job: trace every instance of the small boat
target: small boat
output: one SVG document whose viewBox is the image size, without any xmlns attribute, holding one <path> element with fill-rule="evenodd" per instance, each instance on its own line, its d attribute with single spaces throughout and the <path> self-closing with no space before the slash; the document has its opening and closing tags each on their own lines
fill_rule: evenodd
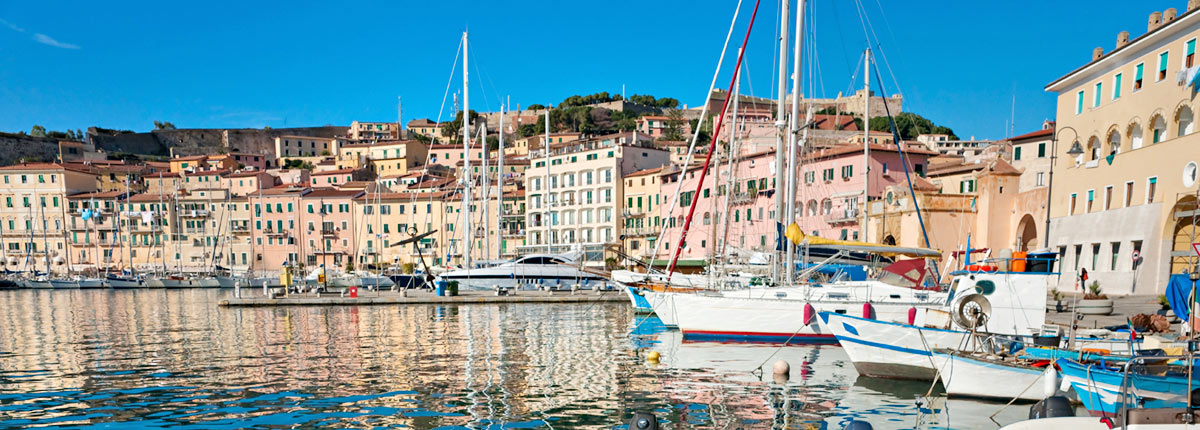
<svg viewBox="0 0 1200 430">
<path fill-rule="evenodd" d="M 105 279 L 99 278 L 95 278 L 85 277 L 83 278 L 77 278 L 76 282 L 81 289 L 103 289 L 109 286 L 105 283 Z"/>
<path fill-rule="evenodd" d="M 1059 359 L 1056 363 L 1061 370 L 1064 386 L 1069 384 L 1089 413 L 1095 416 L 1116 416 L 1122 409 L 1138 407 L 1151 408 L 1181 408 L 1187 406 L 1188 387 L 1200 386 L 1200 373 L 1193 375 L 1190 384 L 1184 366 L 1147 365 L 1141 371 L 1128 373 L 1099 364 L 1087 364 L 1068 359 Z"/>
<path fill-rule="evenodd" d="M 396 285 L 394 281 L 388 277 L 383 275 L 368 273 L 364 273 L 357 275 L 358 285 L 363 288 L 373 289 L 374 290 L 391 288 Z"/>
<path fill-rule="evenodd" d="M 1046 378 L 1047 370 L 1012 359 L 1006 359 L 981 353 L 964 352 L 950 349 L 936 349 L 932 351 L 933 362 L 937 366 L 943 386 L 949 396 L 992 399 L 1006 401 L 1014 399 L 1035 402 L 1046 397 L 1041 382 Z"/>
<path fill-rule="evenodd" d="M 28 287 L 32 289 L 52 289 L 54 288 L 50 281 L 48 277 L 44 276 L 40 276 L 33 279 L 26 280 Z"/>
<path fill-rule="evenodd" d="M 242 276 L 215 276 L 215 279 L 221 288 L 235 288 L 240 284 L 241 287 L 250 287 L 251 285 L 249 279 Z"/>
<path fill-rule="evenodd" d="M 631 286 L 626 286 L 625 291 L 631 302 L 635 313 L 642 314 L 648 314 L 656 312 L 653 306 L 646 297 L 646 293 L 635 287 Z"/>
<path fill-rule="evenodd" d="M 113 274 L 108 274 L 105 279 L 107 284 L 114 289 L 130 289 L 145 288 L 146 286 L 141 278 L 134 276 L 125 276 Z"/>
<path fill-rule="evenodd" d="M 78 280 L 74 279 L 51 279 L 49 282 L 53 289 L 79 289 L 80 287 Z"/>
</svg>

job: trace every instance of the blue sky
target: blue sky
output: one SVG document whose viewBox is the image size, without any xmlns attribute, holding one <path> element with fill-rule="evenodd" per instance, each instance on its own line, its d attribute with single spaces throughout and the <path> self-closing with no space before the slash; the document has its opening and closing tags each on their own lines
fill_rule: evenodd
<svg viewBox="0 0 1200 430">
<path fill-rule="evenodd" d="M 394 121 L 397 96 L 404 96 L 404 118 L 437 117 L 463 28 L 471 31 L 471 108 L 497 110 L 503 95 L 510 95 L 513 104 L 555 103 L 570 95 L 607 91 L 669 96 L 693 106 L 703 101 L 736 1 L 651 1 L 567 2 L 532 0 L 521 2 L 356 2 L 352 5 L 317 2 L 210 1 L 206 2 L 68 1 L 0 1 L 0 130 L 14 132 L 40 124 L 52 129 L 85 129 L 92 125 L 141 131 L 150 129 L 154 120 L 170 121 L 180 127 L 272 127 L 347 124 L 354 120 Z M 1046 83 L 1087 62 L 1094 46 L 1111 50 L 1121 29 L 1141 36 L 1149 13 L 1171 7 L 1184 10 L 1187 2 L 1044 1 L 982 2 L 970 1 L 812 0 L 812 39 L 819 72 L 805 77 L 817 97 L 852 91 L 850 78 L 866 43 L 864 20 L 888 62 L 883 71 L 887 93 L 903 93 L 906 109 L 953 128 L 961 137 L 1002 138 L 1016 97 L 1016 133 L 1034 130 L 1054 114 L 1054 98 L 1042 90 Z M 770 98 L 778 4 L 776 0 L 763 0 L 750 42 L 743 91 Z M 754 2 L 746 0 L 735 37 L 739 43 Z M 456 75 L 450 91 L 462 89 Z M 728 70 L 717 85 L 728 86 Z"/>
</svg>

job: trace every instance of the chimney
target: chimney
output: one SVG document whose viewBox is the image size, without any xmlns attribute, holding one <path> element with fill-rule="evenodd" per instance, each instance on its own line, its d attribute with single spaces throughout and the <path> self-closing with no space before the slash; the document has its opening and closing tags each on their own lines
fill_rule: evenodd
<svg viewBox="0 0 1200 430">
<path fill-rule="evenodd" d="M 1129 31 L 1123 31 L 1118 34 L 1117 38 L 1116 47 L 1115 49 L 1119 49 L 1128 44 L 1129 42 Z"/>
<path fill-rule="evenodd" d="M 1169 8 L 1164 11 L 1163 16 L 1162 22 L 1165 24 L 1171 22 L 1176 18 L 1177 14 L 1177 10 L 1174 8 Z"/>
<path fill-rule="evenodd" d="M 1092 61 L 1095 61 L 1101 58 L 1104 54 L 1103 48 L 1101 47 L 1096 47 L 1093 51 L 1092 57 Z"/>
<path fill-rule="evenodd" d="M 1147 32 L 1151 32 L 1158 28 L 1161 24 L 1161 12 L 1154 12 L 1150 14 L 1148 21 Z"/>
<path fill-rule="evenodd" d="M 1187 7 L 1186 11 L 1189 12 L 1195 9 L 1200 6 L 1200 0 L 1188 0 Z"/>
</svg>

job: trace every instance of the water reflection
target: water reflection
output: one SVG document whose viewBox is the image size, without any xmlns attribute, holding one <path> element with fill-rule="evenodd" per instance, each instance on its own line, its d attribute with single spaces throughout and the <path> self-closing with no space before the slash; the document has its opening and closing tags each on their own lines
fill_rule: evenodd
<svg viewBox="0 0 1200 430">
<path fill-rule="evenodd" d="M 852 417 L 868 418 L 877 429 L 914 427 L 920 418 L 913 401 L 928 388 L 896 388 L 859 379 L 840 348 L 827 346 L 776 348 L 769 346 L 684 343 L 654 319 L 638 319 L 622 304 L 353 307 L 219 308 L 215 303 L 229 292 L 213 290 L 75 291 L 0 291 L 0 427 L 175 427 L 188 428 L 307 427 L 614 428 L 634 410 L 651 410 L 675 428 L 838 428 Z M 793 367 L 791 380 L 782 384 L 771 381 L 770 370 L 763 380 L 750 372 L 762 362 L 786 359 Z M 938 411 L 956 410 L 955 428 L 976 428 L 956 420 L 975 411 L 952 402 Z M 974 403 L 991 408 L 969 424 L 981 424 L 999 405 Z M 657 365 L 644 360 L 651 349 L 662 354 Z M 939 418 L 925 423 L 945 427 L 948 420 Z"/>
</svg>

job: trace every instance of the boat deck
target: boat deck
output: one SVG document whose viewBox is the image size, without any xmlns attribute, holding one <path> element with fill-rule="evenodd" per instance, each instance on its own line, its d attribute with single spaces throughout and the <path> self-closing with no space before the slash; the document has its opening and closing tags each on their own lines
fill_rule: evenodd
<svg viewBox="0 0 1200 430">
<path fill-rule="evenodd" d="M 225 299 L 219 302 L 219 306 L 242 307 L 287 306 L 353 306 L 376 305 L 433 304 L 485 304 L 508 303 L 588 303 L 609 302 L 630 304 L 630 300 L 623 290 L 605 291 L 601 293 L 585 290 L 573 294 L 569 291 L 555 292 L 533 291 L 521 291 L 514 295 L 497 296 L 493 291 L 463 291 L 457 296 L 438 296 L 427 290 L 408 290 L 407 295 L 403 295 L 399 292 L 385 291 L 374 292 L 361 290 L 358 298 L 337 295 L 295 294 L 273 299 L 260 296 Z"/>
</svg>

